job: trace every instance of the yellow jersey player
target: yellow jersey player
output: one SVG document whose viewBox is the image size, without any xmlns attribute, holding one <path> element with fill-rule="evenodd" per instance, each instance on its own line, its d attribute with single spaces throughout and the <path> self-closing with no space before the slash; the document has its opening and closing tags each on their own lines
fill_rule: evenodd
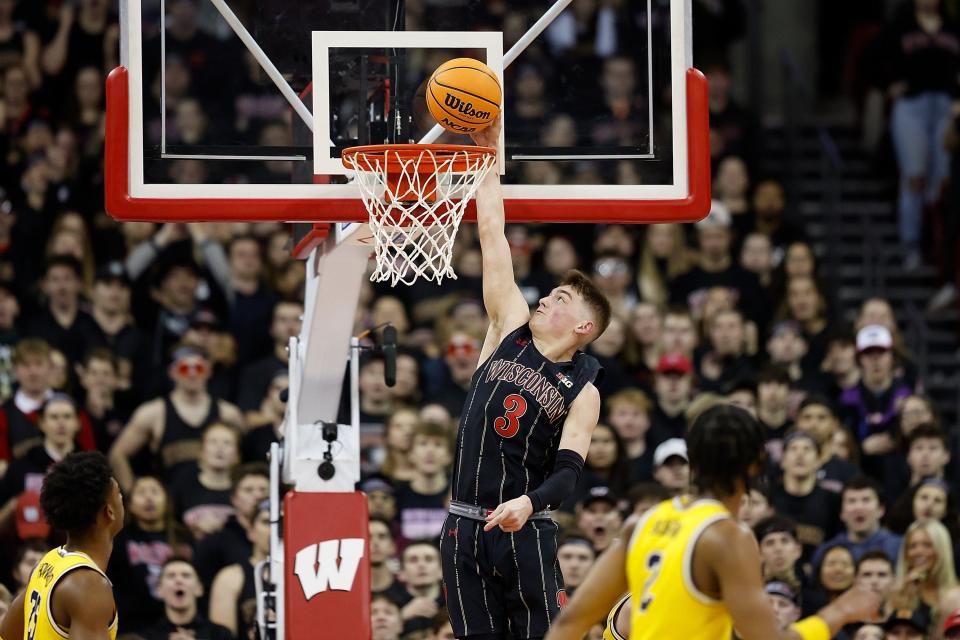
<svg viewBox="0 0 960 640">
<path fill-rule="evenodd" d="M 741 640 L 828 640 L 847 623 L 872 619 L 878 616 L 880 601 L 876 594 L 855 587 L 818 612 L 781 631 L 764 590 L 757 544 L 751 532 L 733 518 L 752 477 L 761 474 L 765 439 L 761 425 L 743 409 L 724 404 L 707 410 L 694 422 L 687 435 L 692 487 L 692 494 L 664 501 L 647 513 L 603 554 L 546 636 L 547 640 L 580 640 L 595 620 L 602 618 L 625 592 L 631 593 L 629 640 L 659 640 L 677 638 L 688 640 L 716 640 L 730 637 L 734 627 Z"/>
<path fill-rule="evenodd" d="M 67 543 L 48 552 L 33 571 L 26 587 L 14 600 L 0 626 L 0 638 L 7 640 L 60 640 L 64 638 L 88 640 L 116 640 L 117 616 L 111 584 L 105 574 L 115 535 L 122 529 L 124 511 L 121 493 L 106 458 L 96 451 L 71 454 L 52 467 L 44 480 L 41 492 L 41 505 L 51 526 L 67 533 Z"/>
</svg>

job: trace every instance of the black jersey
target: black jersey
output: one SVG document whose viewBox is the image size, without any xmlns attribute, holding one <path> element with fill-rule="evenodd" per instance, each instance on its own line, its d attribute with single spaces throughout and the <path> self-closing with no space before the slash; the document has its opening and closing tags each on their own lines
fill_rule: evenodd
<svg viewBox="0 0 960 640">
<path fill-rule="evenodd" d="M 552 471 L 565 418 L 572 403 L 586 384 L 594 382 L 602 370 L 596 359 L 579 351 L 570 362 L 553 362 L 541 354 L 534 345 L 529 325 L 525 324 L 506 336 L 491 356 L 476 370 L 461 416 L 457 439 L 452 485 L 452 500 L 489 508 L 530 492 L 540 486 Z"/>
</svg>

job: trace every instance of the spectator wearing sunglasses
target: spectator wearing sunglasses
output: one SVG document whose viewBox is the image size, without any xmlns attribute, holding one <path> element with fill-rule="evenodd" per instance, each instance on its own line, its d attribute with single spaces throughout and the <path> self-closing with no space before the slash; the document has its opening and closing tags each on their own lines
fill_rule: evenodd
<svg viewBox="0 0 960 640">
<path fill-rule="evenodd" d="M 242 429 L 244 422 L 239 409 L 231 403 L 215 399 L 206 389 L 211 373 L 211 363 L 204 351 L 190 347 L 181 347 L 174 352 L 168 374 L 174 385 L 170 394 L 149 401 L 139 406 L 111 449 L 110 458 L 118 481 L 125 490 L 132 484 L 133 474 L 131 460 L 147 447 L 157 456 L 166 476 L 171 477 L 180 469 L 198 460 L 201 449 L 203 429 L 216 422 L 223 422 Z"/>
</svg>

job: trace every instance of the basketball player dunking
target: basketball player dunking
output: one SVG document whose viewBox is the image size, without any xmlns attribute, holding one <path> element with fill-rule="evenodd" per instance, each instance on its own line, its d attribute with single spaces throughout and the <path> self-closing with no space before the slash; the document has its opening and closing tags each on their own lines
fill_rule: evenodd
<svg viewBox="0 0 960 640">
<path fill-rule="evenodd" d="M 65 638 L 80 638 L 92 640 L 116 640 L 117 616 L 111 584 L 105 573 L 115 537 L 123 525 L 124 511 L 121 493 L 106 458 L 98 452 L 73 453 L 52 466 L 44 480 L 41 491 L 41 506 L 51 527 L 67 533 L 67 543 L 48 552 L 33 570 L 26 588 L 14 600 L 0 626 L 0 638 L 7 640 L 61 640 Z"/>
<path fill-rule="evenodd" d="M 556 556 L 556 526 L 549 514 L 575 489 L 598 417 L 601 399 L 593 383 L 601 370 L 597 361 L 579 350 L 604 332 L 611 315 L 608 301 L 581 272 L 572 272 L 531 312 L 515 281 L 505 229 L 504 209 L 498 174 L 492 171 L 479 188 L 477 199 L 477 223 L 483 262 L 483 296 L 490 323 L 460 420 L 451 485 L 452 502 L 441 536 L 441 552 L 447 604 L 456 638 L 542 638 L 567 597 Z M 499 119 L 489 128 L 472 136 L 479 146 L 496 146 L 501 129 Z"/>
<path fill-rule="evenodd" d="M 875 619 L 881 602 L 875 593 L 855 588 L 834 600 L 829 606 L 783 630 L 779 627 L 764 591 L 757 543 L 749 529 L 741 526 L 731 514 L 736 513 L 751 478 L 762 473 L 765 435 L 759 423 L 742 409 L 726 404 L 706 410 L 692 425 L 687 436 L 693 493 L 660 503 L 632 525 L 602 555 L 548 634 L 548 640 L 580 640 L 595 622 L 602 619 L 625 591 L 631 593 L 630 640 L 661 640 L 672 637 L 687 640 L 716 640 L 730 637 L 734 628 L 741 640 L 829 640 L 847 623 Z"/>
</svg>

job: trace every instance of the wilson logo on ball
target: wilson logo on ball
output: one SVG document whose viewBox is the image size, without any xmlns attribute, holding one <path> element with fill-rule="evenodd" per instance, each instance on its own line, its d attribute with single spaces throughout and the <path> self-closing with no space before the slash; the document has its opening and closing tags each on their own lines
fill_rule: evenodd
<svg viewBox="0 0 960 640">
<path fill-rule="evenodd" d="M 472 103 L 466 102 L 455 96 L 447 93 L 444 101 L 446 106 L 456 110 L 460 113 L 466 116 L 479 119 L 486 120 L 491 118 L 491 111 L 482 111 L 475 108 Z"/>
</svg>

